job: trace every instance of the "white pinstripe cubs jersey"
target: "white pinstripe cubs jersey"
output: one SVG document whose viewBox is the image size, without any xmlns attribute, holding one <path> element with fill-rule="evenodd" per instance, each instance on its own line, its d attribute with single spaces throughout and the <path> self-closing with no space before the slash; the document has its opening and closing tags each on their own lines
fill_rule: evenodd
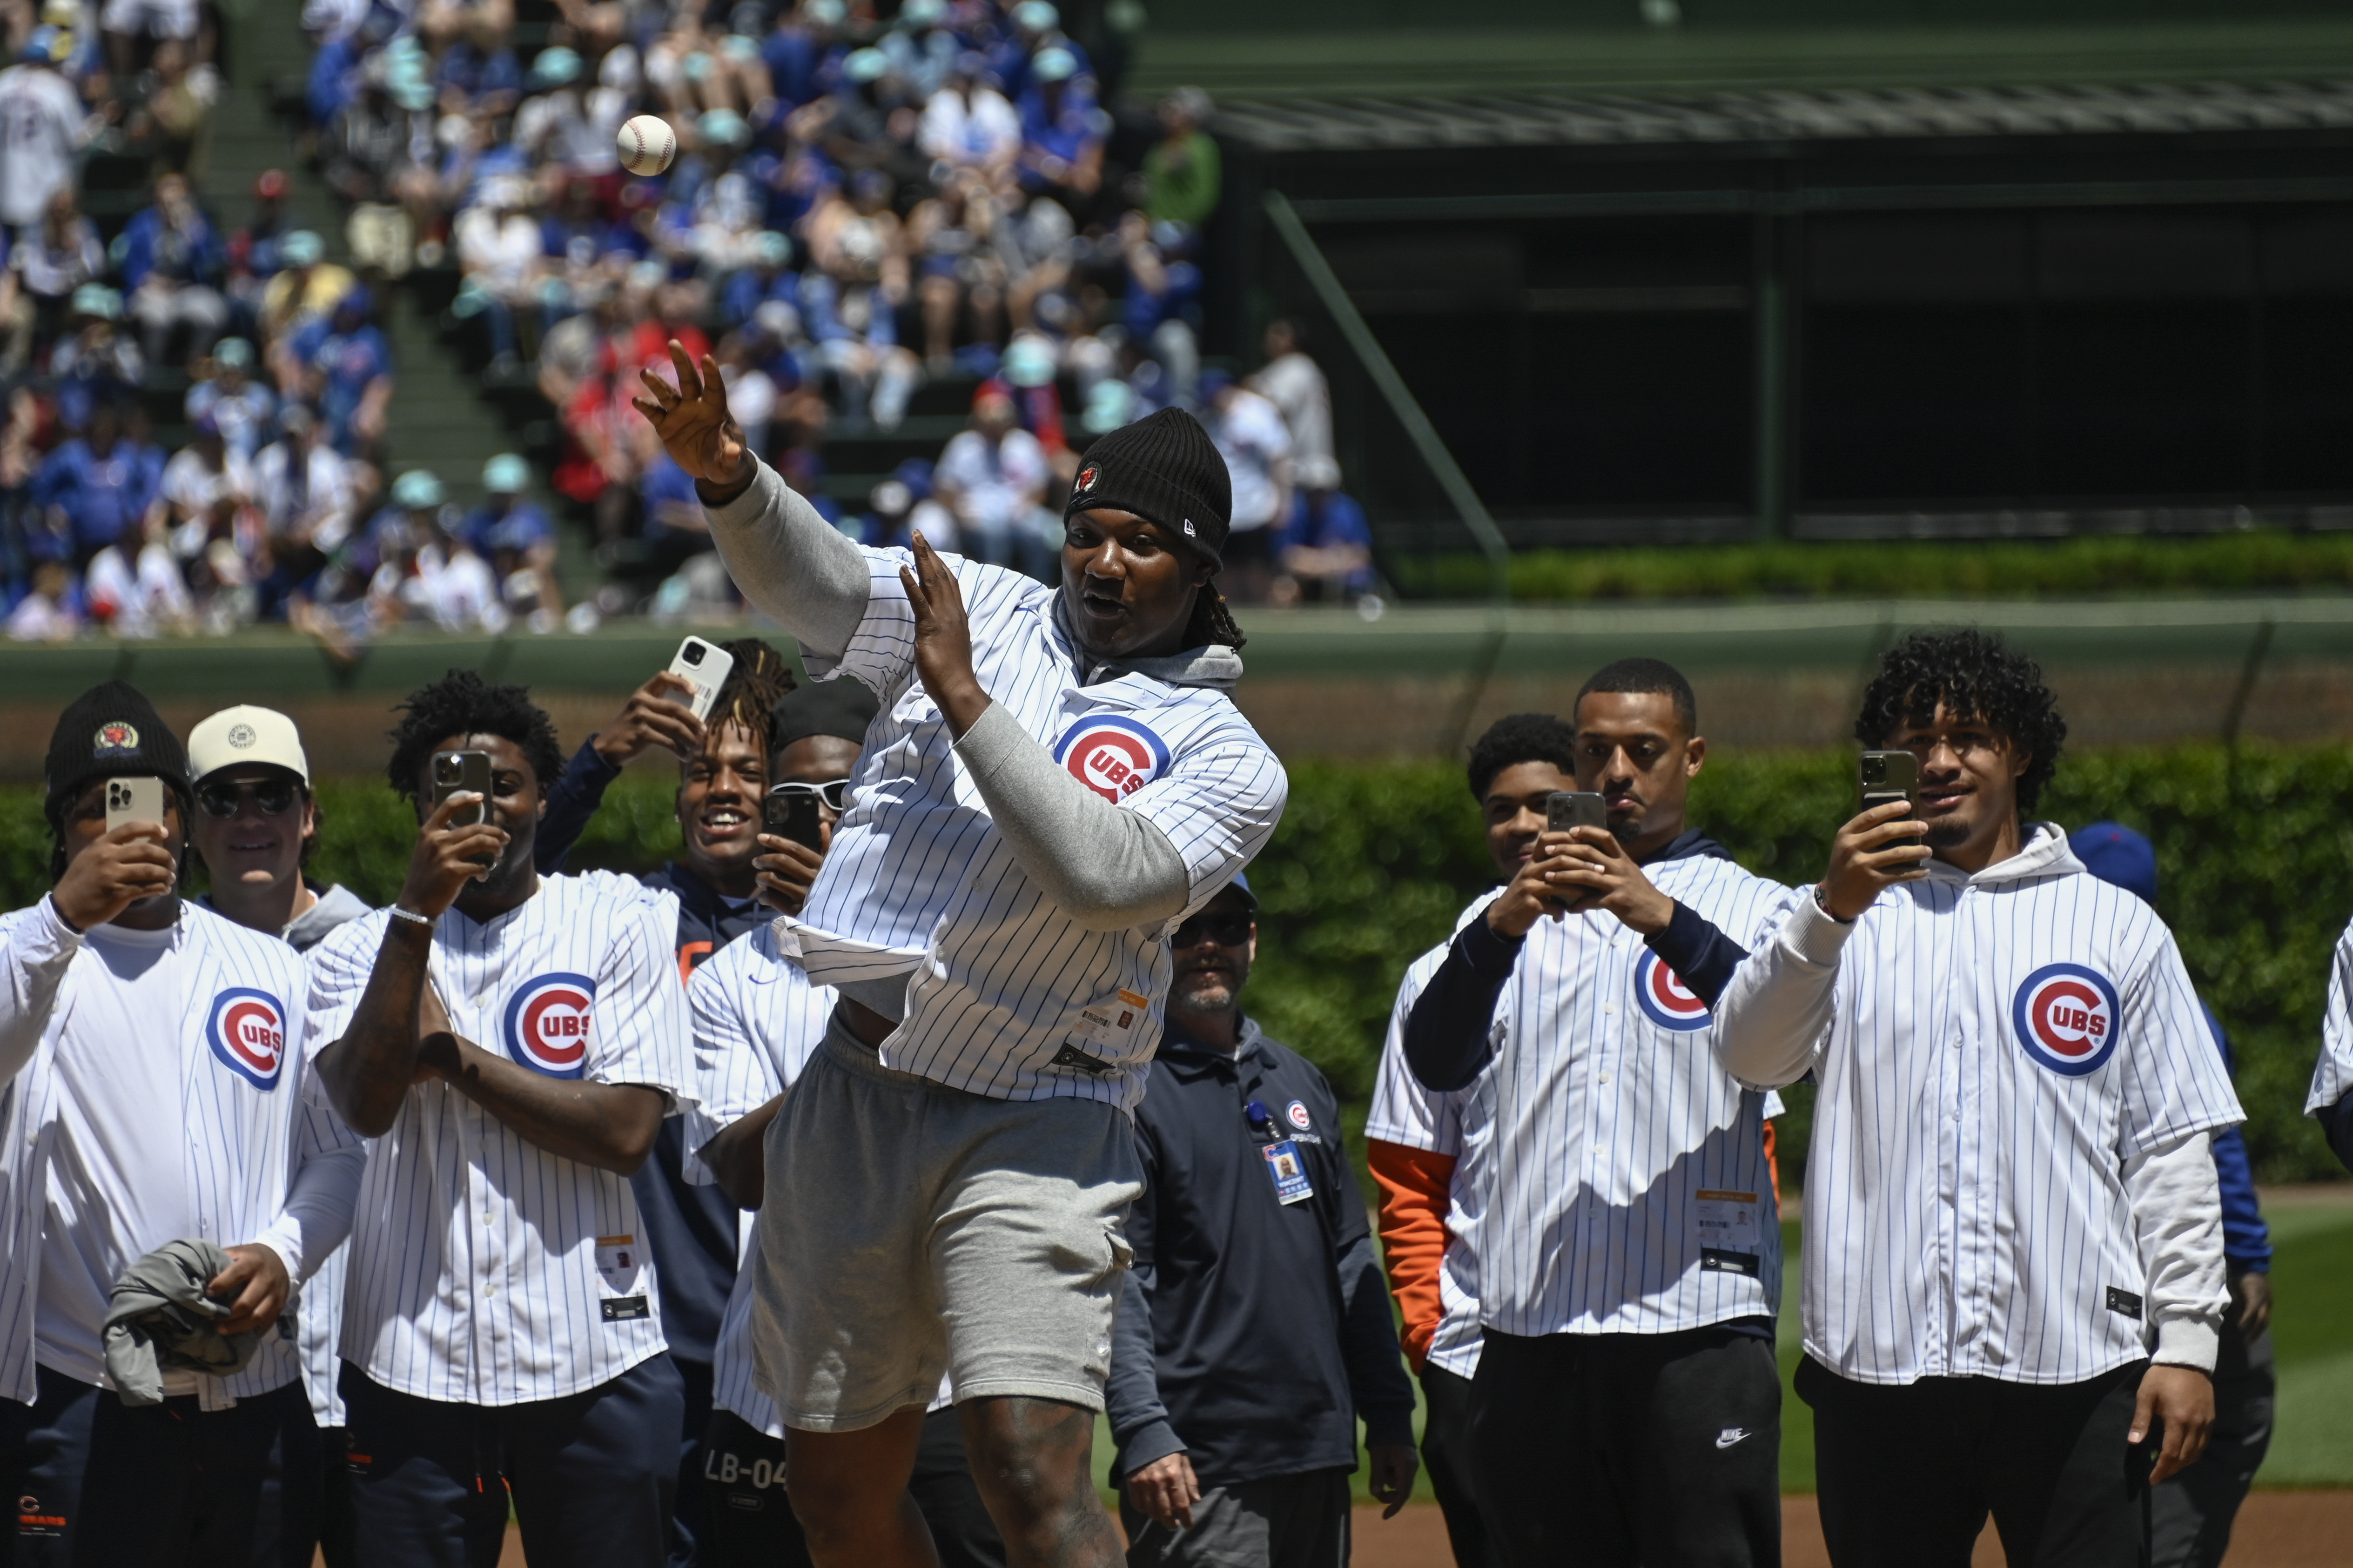
<svg viewBox="0 0 2353 1568">
<path fill-rule="evenodd" d="M 383 1385 L 423 1398 L 496 1406 L 559 1397 L 604 1384 L 663 1349 L 654 1269 L 628 1180 L 538 1147 L 439 1080 L 411 1087 L 390 1130 L 373 1142 L 351 1242 L 340 1353 Z M 684 997 L 673 952 L 674 930 L 635 880 L 606 873 L 542 876 L 535 896 L 498 920 L 480 924 L 453 908 L 438 921 L 428 973 L 459 1036 L 533 1070 L 558 1078 L 661 1089 L 680 1106 L 690 1100 Z M 349 1029 L 390 917 L 380 910 L 342 926 L 313 951 L 310 1052 L 314 1056 Z"/>
<path fill-rule="evenodd" d="M 2334 1105 L 2353 1090 L 2353 925 L 2348 925 L 2335 950 L 2320 1051 L 2305 1109 L 2309 1116 Z"/>
<path fill-rule="evenodd" d="M 779 953 L 774 925 L 759 927 L 718 951 L 696 970 L 687 988 L 692 1023 L 694 1108 L 687 1113 L 684 1170 L 689 1182 L 709 1185 L 714 1178 L 695 1154 L 723 1129 L 764 1105 L 795 1081 L 821 1040 L 837 998 L 831 988 L 812 984 L 798 963 Z M 785 1435 L 773 1401 L 759 1385 L 754 1364 L 752 1323 L 758 1255 L 757 1226 L 749 1227 L 713 1356 L 713 1404 L 775 1438 Z"/>
<path fill-rule="evenodd" d="M 37 1313 L 53 1310 L 47 1287 L 61 1273 L 88 1276 L 89 1321 L 38 1328 L 44 1346 L 75 1346 L 71 1365 L 45 1347 L 42 1363 L 88 1384 L 104 1382 L 100 1348 L 107 1288 L 146 1251 L 185 1236 L 228 1246 L 262 1241 L 277 1247 L 300 1282 L 344 1237 L 364 1156 L 359 1142 L 330 1110 L 304 1095 L 308 1066 L 298 1048 L 304 1020 L 303 962 L 290 946 L 183 901 L 177 924 L 164 931 L 83 937 L 73 952 L 35 1055 L 5 1089 L 0 1118 L 0 1396 L 30 1404 L 36 1396 Z M 269 1331 L 245 1369 L 228 1379 L 197 1378 L 196 1392 L 206 1409 L 279 1388 L 301 1375 L 296 1341 Z M 76 943 L 46 899 L 0 919 L 0 952 L 13 969 L 39 964 Z M 177 1025 L 176 1040 L 122 1038 L 126 997 L 163 1027 Z M 77 1080 L 101 1087 L 113 1115 L 94 1124 L 90 1107 L 74 1103 Z M 44 1247 L 64 1249 L 57 1268 L 44 1269 Z"/>
<path fill-rule="evenodd" d="M 1493 1140 L 1493 1074 L 1483 1071 L 1462 1089 L 1448 1092 L 1429 1090 L 1415 1079 L 1404 1058 L 1404 1026 L 1418 997 L 1446 960 L 1450 944 L 1442 943 L 1416 960 L 1403 977 L 1383 1052 L 1365 1133 L 1365 1137 L 1454 1157 L 1457 1163 L 1450 1179 L 1447 1237 L 1439 1272 L 1442 1316 L 1430 1343 L 1428 1362 L 1465 1379 L 1476 1373 L 1481 1346 L 1477 1238 Z"/>
<path fill-rule="evenodd" d="M 855 773 L 851 803 L 800 920 L 786 923 L 813 981 L 838 986 L 908 975 L 902 1026 L 881 1047 L 887 1065 L 976 1093 L 1011 1100 L 1074 1096 L 1134 1107 L 1158 1038 L 1171 962 L 1166 937 L 1181 915 L 1156 928 L 1087 931 L 1045 898 L 1019 868 L 954 748 L 947 724 L 913 674 L 913 616 L 897 574 L 907 551 L 868 551 L 873 578 L 869 610 L 837 668 L 873 688 L 882 701 Z M 1223 691 L 1130 673 L 1089 684 L 1076 646 L 1055 623 L 1055 590 L 1012 572 L 950 556 L 971 624 L 976 672 L 984 689 L 1082 784 L 1155 824 L 1176 848 L 1189 872 L 1188 912 L 1207 902 L 1267 843 L 1287 792 L 1283 769 Z"/>
<path fill-rule="evenodd" d="M 1802 1308 L 1805 1351 L 1842 1377 L 1887 1385 L 1930 1376 L 1979 1375 L 2031 1384 L 2081 1382 L 2147 1355 L 2141 1306 L 2147 1278 L 2124 1185 L 2123 1163 L 2242 1119 L 2171 933 L 2141 900 L 2087 873 L 2054 826 L 2040 824 L 2022 852 L 1972 877 L 1934 862 L 1929 879 L 1885 890 L 1851 930 L 1833 980 L 1830 1025 L 1812 1058 L 1820 1084 L 1808 1166 Z M 1718 1006 L 1736 1006 L 1737 979 Z"/>
<path fill-rule="evenodd" d="M 1778 1215 L 1763 1141 L 1763 1092 L 1742 1088 L 1716 1063 L 1709 1046 L 1712 1015 L 1635 932 L 1605 911 L 1537 920 L 1496 1005 L 1492 1192 L 1478 1225 L 1482 1322 L 1507 1334 L 1670 1332 L 1778 1312 L 1782 1266 Z M 1750 950 L 1777 929 L 1794 894 L 1723 858 L 1693 855 L 1644 868 L 1654 886 Z"/>
</svg>

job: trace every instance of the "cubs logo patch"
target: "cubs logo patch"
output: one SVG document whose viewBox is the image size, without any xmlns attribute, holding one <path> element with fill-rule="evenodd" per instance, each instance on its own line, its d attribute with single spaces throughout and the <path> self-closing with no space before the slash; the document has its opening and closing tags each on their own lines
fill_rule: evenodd
<svg viewBox="0 0 2353 1568">
<path fill-rule="evenodd" d="M 1294 1127 L 1303 1131 L 1310 1130 L 1312 1126 L 1312 1118 L 1307 1107 L 1300 1100 L 1294 1100 L 1288 1104 L 1285 1116 Z"/>
<path fill-rule="evenodd" d="M 2020 985 L 2013 1000 L 2012 1021 L 2020 1043 L 2032 1059 L 2062 1076 L 2082 1077 L 2099 1069 L 2114 1053 L 2120 1031 L 2121 1010 L 2115 986 L 2104 974 L 2081 964 L 2056 962 L 2034 972 Z"/>
<path fill-rule="evenodd" d="M 521 985 L 509 1003 L 504 1016 L 505 1041 L 512 1060 L 550 1077 L 575 1079 L 582 1078 L 589 1038 L 596 983 L 591 977 L 558 971 L 538 976 Z"/>
<path fill-rule="evenodd" d="M 1134 721 L 1112 715 L 1098 715 L 1081 720 L 1067 731 L 1056 747 L 1054 759 L 1084 785 L 1116 804 L 1142 788 L 1169 765 L 1168 749 L 1150 729 Z"/>
<path fill-rule="evenodd" d="M 139 731 L 129 722 L 117 721 L 102 724 L 96 731 L 93 738 L 93 755 L 102 757 L 112 753 L 136 752 L 140 743 Z"/>
<path fill-rule="evenodd" d="M 1708 1027 L 1714 1020 L 1705 1004 L 1656 952 L 1646 949 L 1634 968 L 1633 985 L 1636 1000 L 1642 1013 L 1653 1023 L 1670 1031 L 1687 1032 Z"/>
<path fill-rule="evenodd" d="M 212 1000 L 206 1018 L 206 1038 L 213 1054 L 224 1065 L 264 1092 L 273 1090 L 278 1084 L 286 1047 L 286 1013 L 281 1004 L 270 994 L 254 988 L 227 988 Z"/>
</svg>

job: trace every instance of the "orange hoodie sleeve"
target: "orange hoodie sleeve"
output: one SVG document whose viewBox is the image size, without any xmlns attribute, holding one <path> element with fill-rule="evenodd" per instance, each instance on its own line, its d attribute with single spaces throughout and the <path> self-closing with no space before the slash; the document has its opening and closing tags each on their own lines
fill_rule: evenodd
<svg viewBox="0 0 2353 1568">
<path fill-rule="evenodd" d="M 1440 1285 L 1440 1266 L 1448 1237 L 1451 1181 L 1458 1158 L 1380 1140 L 1368 1140 L 1368 1164 L 1380 1191 L 1378 1223 L 1388 1281 L 1403 1317 L 1403 1345 L 1410 1368 L 1419 1374 L 1443 1312 Z"/>
</svg>

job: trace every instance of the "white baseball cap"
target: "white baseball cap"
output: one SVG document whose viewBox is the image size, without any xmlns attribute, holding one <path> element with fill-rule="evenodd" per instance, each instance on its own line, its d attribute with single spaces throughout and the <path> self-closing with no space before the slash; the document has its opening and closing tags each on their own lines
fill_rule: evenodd
<svg viewBox="0 0 2353 1568">
<path fill-rule="evenodd" d="M 307 760 L 295 723 L 282 713 L 249 704 L 226 709 L 201 721 L 190 733 L 187 747 L 191 776 L 197 784 L 217 771 L 237 764 L 259 764 L 280 767 L 294 773 L 307 789 L 311 783 Z"/>
</svg>

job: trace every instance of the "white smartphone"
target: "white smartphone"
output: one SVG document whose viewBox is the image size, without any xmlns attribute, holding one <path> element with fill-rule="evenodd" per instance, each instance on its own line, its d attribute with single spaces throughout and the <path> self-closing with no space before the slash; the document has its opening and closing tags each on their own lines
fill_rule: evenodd
<svg viewBox="0 0 2353 1568">
<path fill-rule="evenodd" d="M 684 680 L 695 689 L 688 704 L 698 721 L 706 721 L 720 690 L 732 670 L 733 657 L 718 647 L 691 635 L 683 639 L 669 668 L 669 673 Z"/>
<path fill-rule="evenodd" d="M 164 784 L 159 777 L 115 777 L 107 782 L 105 827 L 110 833 L 127 822 L 164 825 Z"/>
</svg>

